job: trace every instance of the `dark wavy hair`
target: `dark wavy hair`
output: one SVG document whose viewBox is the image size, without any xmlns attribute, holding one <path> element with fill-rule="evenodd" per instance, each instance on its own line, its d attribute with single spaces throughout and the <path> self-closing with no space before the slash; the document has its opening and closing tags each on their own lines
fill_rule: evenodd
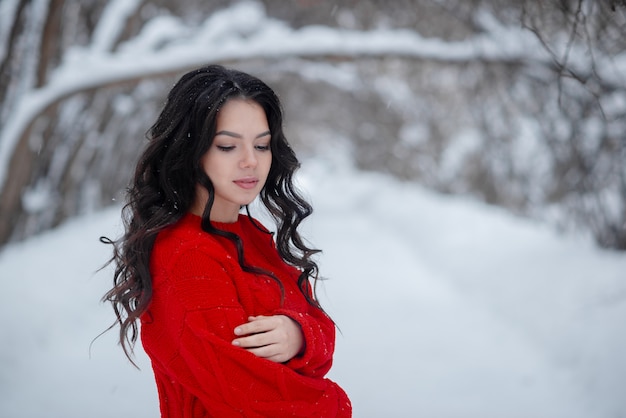
<svg viewBox="0 0 626 418">
<path fill-rule="evenodd" d="M 149 266 L 152 249 L 158 233 L 178 221 L 189 211 L 194 200 L 197 183 L 207 189 L 209 198 L 203 212 L 201 226 L 204 231 L 228 238 L 235 243 L 238 253 L 238 262 L 244 271 L 268 275 L 282 285 L 272 273 L 247 264 L 240 238 L 235 234 L 215 228 L 209 218 L 214 199 L 214 188 L 201 163 L 201 158 L 209 149 L 215 136 L 217 115 L 224 103 L 230 99 L 253 100 L 264 109 L 271 134 L 272 163 L 266 183 L 260 193 L 260 199 L 276 222 L 276 247 L 284 261 L 300 270 L 298 285 L 307 301 L 312 305 L 321 309 L 315 297 L 315 287 L 318 277 L 318 267 L 311 257 L 320 250 L 308 248 L 297 230 L 301 222 L 312 213 L 312 209 L 294 185 L 293 176 L 300 165 L 283 132 L 282 111 L 279 99 L 273 90 L 259 79 L 245 73 L 217 65 L 210 65 L 184 74 L 170 91 L 163 109 L 157 120 L 147 133 L 149 144 L 139 159 L 133 179 L 127 193 L 127 202 L 122 211 L 125 234 L 115 242 L 103 236 L 101 242 L 113 245 L 113 255 L 109 263 L 115 263 L 113 288 L 104 295 L 103 300 L 112 304 L 117 319 L 109 329 L 119 324 L 119 341 L 125 353 L 130 360 L 138 334 L 138 319 L 148 308 L 152 295 L 152 286 Z"/>
</svg>

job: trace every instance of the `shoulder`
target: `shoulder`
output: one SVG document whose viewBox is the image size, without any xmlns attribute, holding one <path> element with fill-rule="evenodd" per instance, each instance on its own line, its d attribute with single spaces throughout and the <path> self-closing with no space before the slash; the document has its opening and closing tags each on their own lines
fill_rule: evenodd
<svg viewBox="0 0 626 418">
<path fill-rule="evenodd" d="M 274 234 L 264 225 L 258 219 L 244 215 L 240 215 L 238 222 L 241 226 L 242 232 L 248 236 L 255 237 L 264 241 L 272 241 Z"/>
<path fill-rule="evenodd" d="M 194 255 L 208 257 L 218 261 L 228 258 L 227 252 L 215 237 L 201 229 L 199 217 L 192 215 L 185 215 L 182 219 L 160 232 L 157 236 L 154 246 L 152 250 L 151 259 L 152 264 L 156 266 L 167 266 L 176 263 L 179 258 L 183 256 L 188 257 Z"/>
</svg>

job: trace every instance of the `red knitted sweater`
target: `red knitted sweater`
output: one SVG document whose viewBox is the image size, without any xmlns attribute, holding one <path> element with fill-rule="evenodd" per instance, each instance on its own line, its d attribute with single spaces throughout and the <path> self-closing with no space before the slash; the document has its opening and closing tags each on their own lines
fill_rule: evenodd
<svg viewBox="0 0 626 418">
<path fill-rule="evenodd" d="M 217 228 L 234 232 L 242 238 L 246 263 L 271 271 L 284 285 L 284 301 L 282 306 L 280 289 L 277 283 L 268 277 L 243 272 L 238 263 L 235 246 L 229 240 L 202 232 L 199 217 L 189 214 L 176 224 L 159 233 L 153 248 L 150 267 L 153 284 L 153 297 L 149 308 L 141 318 L 142 345 L 152 362 L 158 390 L 162 417 L 194 417 L 351 417 L 351 405 L 346 393 L 335 383 L 323 377 L 331 367 L 335 335 L 334 325 L 322 312 L 308 304 L 297 286 L 298 270 L 284 263 L 277 252 L 271 235 L 256 228 L 247 216 L 240 215 L 236 223 L 214 223 Z M 302 328 L 305 341 L 305 353 L 283 364 L 274 363 L 232 345 L 234 327 L 246 323 L 249 316 L 284 314 L 298 322 Z"/>
</svg>

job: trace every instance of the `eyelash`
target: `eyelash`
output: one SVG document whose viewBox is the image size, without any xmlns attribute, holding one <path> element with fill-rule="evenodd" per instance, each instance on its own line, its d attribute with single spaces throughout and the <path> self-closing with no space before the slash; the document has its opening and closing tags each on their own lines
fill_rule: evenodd
<svg viewBox="0 0 626 418">
<path fill-rule="evenodd" d="M 235 147 L 233 146 L 223 146 L 217 145 L 216 147 L 221 151 L 228 152 L 234 150 Z"/>
<path fill-rule="evenodd" d="M 235 149 L 235 146 L 223 146 L 217 145 L 216 147 L 221 151 L 225 152 L 229 152 Z M 259 145 L 255 146 L 255 148 L 260 151 L 268 151 L 270 150 L 270 146 L 268 145 Z"/>
</svg>

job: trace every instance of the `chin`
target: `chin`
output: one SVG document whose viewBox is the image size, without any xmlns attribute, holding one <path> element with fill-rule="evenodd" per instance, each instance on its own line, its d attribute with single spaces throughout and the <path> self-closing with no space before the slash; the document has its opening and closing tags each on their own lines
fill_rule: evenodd
<svg viewBox="0 0 626 418">
<path fill-rule="evenodd" d="M 256 198 L 258 195 L 258 194 L 253 197 L 254 198 L 240 199 L 237 203 L 242 207 L 251 204 Z"/>
</svg>

